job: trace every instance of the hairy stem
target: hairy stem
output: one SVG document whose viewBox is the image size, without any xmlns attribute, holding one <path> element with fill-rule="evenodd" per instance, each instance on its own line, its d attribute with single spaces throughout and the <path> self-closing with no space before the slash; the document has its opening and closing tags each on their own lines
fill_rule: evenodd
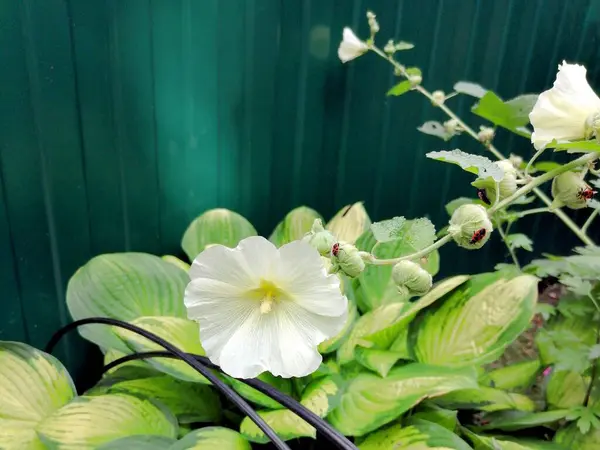
<svg viewBox="0 0 600 450">
<path fill-rule="evenodd" d="M 585 233 L 593 221 L 600 212 L 600 209 L 595 209 L 590 215 L 584 224 L 581 229 Z"/>
<path fill-rule="evenodd" d="M 585 234 L 570 218 L 565 212 L 558 208 L 553 211 L 572 232 L 583 242 L 587 245 L 595 245 L 594 241 Z M 449 108 L 444 104 L 436 104 L 448 117 L 455 119 L 465 132 L 478 142 L 480 142 L 476 132 L 463 121 Z M 386 54 L 374 45 L 370 45 L 370 49 L 380 56 L 388 61 L 406 77 L 407 75 L 405 68 L 392 57 Z M 552 203 L 551 199 L 541 190 L 535 187 L 532 192 L 544 203 L 549 207 Z M 491 144 L 484 146 L 498 159 L 503 160 L 507 158 Z M 431 93 L 420 85 L 416 85 L 414 89 L 419 92 L 433 102 L 433 97 Z M 517 169 L 517 173 L 521 178 L 525 175 Z"/>
<path fill-rule="evenodd" d="M 507 236 L 501 225 L 497 227 L 497 229 L 501 237 L 507 248 L 514 263 L 520 271 L 521 267 L 514 250 L 507 240 Z"/>
<path fill-rule="evenodd" d="M 412 254 L 396 258 L 390 259 L 377 259 L 375 256 L 371 255 L 371 258 L 366 259 L 367 263 L 375 265 L 392 265 L 396 264 L 401 261 L 407 260 L 411 260 L 419 258 L 427 255 L 433 251 L 441 247 L 452 240 L 452 237 L 449 233 L 441 238 L 431 245 L 419 251 Z"/>
<path fill-rule="evenodd" d="M 553 213 L 555 212 L 548 207 L 538 207 L 540 208 L 535 208 L 527 210 L 521 211 L 514 214 L 520 218 L 525 217 L 525 216 L 534 214 L 550 212 L 548 213 Z"/>
</svg>

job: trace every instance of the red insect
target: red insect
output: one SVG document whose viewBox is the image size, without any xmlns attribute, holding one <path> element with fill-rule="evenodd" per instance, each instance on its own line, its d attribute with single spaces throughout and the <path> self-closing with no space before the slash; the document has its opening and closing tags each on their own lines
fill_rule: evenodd
<svg viewBox="0 0 600 450">
<path fill-rule="evenodd" d="M 337 256 L 339 252 L 339 243 L 335 243 L 332 247 L 331 253 L 332 251 L 333 256 Z"/>
<path fill-rule="evenodd" d="M 581 198 L 585 199 L 587 201 L 591 200 L 597 192 L 588 187 L 589 188 L 581 189 L 578 193 L 578 197 Z"/>
<path fill-rule="evenodd" d="M 486 230 L 485 228 L 481 228 L 473 233 L 473 235 L 470 241 L 470 244 L 475 244 L 483 239 L 486 235 Z"/>
<path fill-rule="evenodd" d="M 480 200 L 486 204 L 489 205 L 491 204 L 490 200 L 488 198 L 484 189 L 477 189 L 477 195 Z"/>
</svg>

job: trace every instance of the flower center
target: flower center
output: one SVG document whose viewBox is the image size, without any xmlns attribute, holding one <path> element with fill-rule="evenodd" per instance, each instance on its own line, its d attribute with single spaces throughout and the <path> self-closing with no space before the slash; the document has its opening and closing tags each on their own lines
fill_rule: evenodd
<svg viewBox="0 0 600 450">
<path fill-rule="evenodd" d="M 260 301 L 260 310 L 261 314 L 267 314 L 271 312 L 276 304 L 281 301 L 284 294 L 275 284 L 267 280 L 261 279 L 259 286 L 252 294 Z"/>
</svg>

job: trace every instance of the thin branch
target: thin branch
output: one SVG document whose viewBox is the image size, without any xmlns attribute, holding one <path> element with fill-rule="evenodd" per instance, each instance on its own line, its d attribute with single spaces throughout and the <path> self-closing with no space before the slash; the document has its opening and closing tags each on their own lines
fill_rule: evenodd
<svg viewBox="0 0 600 450">
<path fill-rule="evenodd" d="M 582 231 L 585 233 L 593 221 L 600 212 L 600 209 L 595 209 L 590 215 L 582 227 Z"/>
<path fill-rule="evenodd" d="M 510 244 L 507 240 L 507 236 L 501 225 L 499 225 L 497 229 L 501 237 L 507 248 L 514 263 L 520 271 L 521 268 L 515 252 L 511 245 Z"/>
</svg>

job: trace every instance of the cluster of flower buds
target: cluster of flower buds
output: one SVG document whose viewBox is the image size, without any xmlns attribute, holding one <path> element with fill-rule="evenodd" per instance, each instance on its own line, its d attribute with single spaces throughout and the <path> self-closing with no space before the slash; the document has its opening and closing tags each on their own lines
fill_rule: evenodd
<svg viewBox="0 0 600 450">
<path fill-rule="evenodd" d="M 556 207 L 566 206 L 571 209 L 581 209 L 587 207 L 588 201 L 592 199 L 596 193 L 584 180 L 581 174 L 569 171 L 561 174 L 554 178 L 551 189 L 554 200 L 551 206 Z"/>
<path fill-rule="evenodd" d="M 504 173 L 502 180 L 498 183 L 499 189 L 499 196 L 500 200 L 508 197 L 514 193 L 517 189 L 517 171 L 512 163 L 508 160 L 502 160 L 494 163 L 501 168 Z M 496 181 L 491 177 L 487 177 L 487 178 L 475 180 L 472 185 L 480 189 L 484 189 L 487 201 L 483 200 L 488 204 L 497 198 L 496 187 Z"/>
<path fill-rule="evenodd" d="M 376 19 L 376 15 L 370 11 L 368 11 L 366 15 L 367 17 L 370 30 L 372 38 L 377 32 L 379 32 L 380 27 Z"/>
<path fill-rule="evenodd" d="M 332 233 L 325 229 L 320 219 L 315 219 L 310 232 L 307 233 L 303 238 L 304 241 L 308 243 L 313 247 L 323 256 L 328 256 L 336 240 L 336 239 Z"/>
<path fill-rule="evenodd" d="M 458 246 L 468 249 L 479 249 L 487 242 L 493 230 L 493 227 L 486 210 L 483 206 L 474 204 L 465 204 L 455 210 L 450 220 L 448 231 Z"/>
<path fill-rule="evenodd" d="M 407 260 L 398 262 L 392 269 L 392 278 L 400 294 L 404 297 L 408 298 L 416 296 L 421 296 L 427 293 L 432 287 L 432 275 L 424 269 L 418 264 Z"/>
<path fill-rule="evenodd" d="M 456 119 L 449 119 L 449 120 L 443 123 L 444 128 L 447 133 L 453 136 L 457 135 L 463 132 L 464 130 Z"/>
</svg>

